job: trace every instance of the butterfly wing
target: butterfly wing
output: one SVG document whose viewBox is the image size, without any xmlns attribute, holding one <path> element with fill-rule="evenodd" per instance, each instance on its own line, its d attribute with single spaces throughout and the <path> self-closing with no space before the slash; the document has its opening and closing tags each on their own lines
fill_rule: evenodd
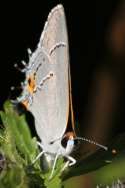
<svg viewBox="0 0 125 188">
<path fill-rule="evenodd" d="M 69 58 L 67 32 L 65 16 L 64 11 L 62 5 L 58 5 L 51 11 L 49 15 L 39 42 L 38 47 L 34 53 L 31 59 L 33 63 L 35 68 L 32 68 L 32 73 L 36 68 L 37 70 L 35 74 L 36 80 L 36 91 L 33 95 L 33 101 L 29 108 L 33 115 L 35 119 L 35 125 L 37 133 L 42 141 L 48 143 L 61 137 L 62 137 L 65 131 L 67 124 L 69 112 L 69 80 L 68 76 L 69 62 Z"/>
</svg>

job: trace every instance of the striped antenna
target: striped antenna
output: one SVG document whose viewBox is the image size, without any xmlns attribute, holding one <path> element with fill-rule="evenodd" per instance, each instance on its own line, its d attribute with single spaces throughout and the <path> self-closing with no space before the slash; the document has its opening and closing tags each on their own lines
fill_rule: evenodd
<svg viewBox="0 0 125 188">
<path fill-rule="evenodd" d="M 108 149 L 109 148 L 96 142 L 92 140 L 85 138 L 80 137 L 76 137 L 76 138 L 73 139 L 76 140 L 81 140 L 87 142 L 91 144 L 93 144 L 100 147 L 101 148 L 107 151 Z"/>
</svg>

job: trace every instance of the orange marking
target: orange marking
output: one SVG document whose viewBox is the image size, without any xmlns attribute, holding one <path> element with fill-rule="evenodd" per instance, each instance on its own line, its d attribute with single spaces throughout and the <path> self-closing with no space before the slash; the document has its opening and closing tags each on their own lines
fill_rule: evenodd
<svg viewBox="0 0 125 188">
<path fill-rule="evenodd" d="M 36 84 L 35 75 L 34 74 L 30 75 L 27 79 L 27 83 L 28 81 L 27 87 L 26 85 L 28 93 L 32 96 L 36 88 Z M 25 107 L 27 110 L 29 102 L 28 99 L 24 99 L 26 100 L 22 101 L 22 103 Z"/>
<path fill-rule="evenodd" d="M 72 140 L 75 138 L 75 133 L 73 132 L 67 132 L 65 135 L 66 139 L 69 140 L 69 139 Z"/>
<path fill-rule="evenodd" d="M 22 100 L 22 103 L 27 110 L 28 108 L 28 104 L 29 104 L 28 100 L 24 100 L 23 102 Z"/>
<path fill-rule="evenodd" d="M 34 74 L 32 75 L 30 75 L 28 79 L 27 78 L 28 82 L 27 89 L 30 94 L 32 95 L 36 87 L 36 82 Z"/>
</svg>

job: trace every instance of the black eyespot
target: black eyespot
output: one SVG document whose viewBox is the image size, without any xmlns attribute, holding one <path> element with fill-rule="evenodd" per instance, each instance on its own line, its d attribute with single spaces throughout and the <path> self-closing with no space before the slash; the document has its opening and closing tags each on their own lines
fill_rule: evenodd
<svg viewBox="0 0 125 188">
<path fill-rule="evenodd" d="M 50 76 L 53 76 L 55 74 L 51 73 L 50 72 Z"/>
<path fill-rule="evenodd" d="M 28 83 L 30 86 L 31 82 L 31 78 L 28 79 Z"/>
<path fill-rule="evenodd" d="M 52 141 L 48 144 L 52 145 L 54 142 L 55 141 Z"/>
</svg>

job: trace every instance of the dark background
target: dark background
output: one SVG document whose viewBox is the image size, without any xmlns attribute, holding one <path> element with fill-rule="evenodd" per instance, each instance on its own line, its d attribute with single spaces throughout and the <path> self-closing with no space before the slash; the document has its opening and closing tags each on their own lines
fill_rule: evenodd
<svg viewBox="0 0 125 188">
<path fill-rule="evenodd" d="M 118 0 L 116 1 L 112 0 L 80 1 L 59 1 L 53 0 L 49 1 L 45 0 L 39 1 L 29 1 L 5 2 L 0 7 L 0 29 L 1 33 L 0 38 L 1 51 L 0 74 L 0 107 L 2 107 L 4 101 L 11 96 L 10 86 L 15 86 L 16 88 L 25 77 L 14 68 L 14 63 L 20 63 L 22 59 L 28 61 L 27 48 L 29 48 L 34 52 L 40 37 L 44 24 L 51 9 L 59 3 L 63 4 L 65 9 L 67 21 L 69 39 L 70 59 L 72 82 L 72 90 L 74 109 L 76 119 L 82 128 L 88 125 L 86 118 L 86 113 L 89 118 L 89 112 L 91 107 L 90 96 L 93 78 L 97 69 L 104 67 L 109 70 L 110 68 L 112 75 L 117 75 L 115 78 L 121 85 L 117 99 L 116 109 L 113 113 L 112 128 L 114 134 L 120 133 L 125 130 L 124 119 L 125 107 L 124 76 L 119 80 L 119 75 L 124 74 L 123 67 L 119 68 L 119 72 L 116 71 L 118 67 L 112 63 L 107 63 L 112 59 L 106 56 L 110 54 L 106 38 L 106 33 L 114 15 L 119 6 L 122 1 Z"/>
</svg>

